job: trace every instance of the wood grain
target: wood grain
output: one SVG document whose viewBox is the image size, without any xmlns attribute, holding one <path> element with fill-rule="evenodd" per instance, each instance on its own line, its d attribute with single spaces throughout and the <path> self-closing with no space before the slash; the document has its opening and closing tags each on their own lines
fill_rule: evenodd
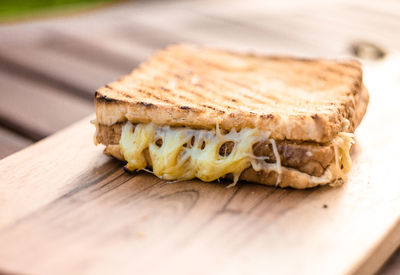
<svg viewBox="0 0 400 275">
<path fill-rule="evenodd" d="M 397 249 L 397 250 L 390 258 L 381 269 L 377 274 L 392 275 L 396 275 L 400 269 L 400 248 Z"/>
<path fill-rule="evenodd" d="M 36 72 L 36 78 L 55 83 L 62 88 L 70 90 L 76 94 L 79 94 L 88 99 L 92 97 L 95 90 L 106 83 L 116 79 L 121 75 L 130 71 L 130 69 L 126 70 L 122 70 L 114 69 L 109 66 L 100 66 L 84 59 L 61 51 L 51 51 L 43 47 L 36 48 L 32 47 L 0 48 L 0 61 L 6 62 L 10 64 L 16 64 L 16 68 L 25 68 L 24 70 L 20 69 L 14 70 L 29 76 L 29 72 Z M 25 54 L 23 55 L 19 54 L 22 50 Z"/>
<path fill-rule="evenodd" d="M 254 184 L 242 183 L 233 188 L 226 188 L 227 183 L 203 183 L 199 181 L 166 182 L 146 173 L 126 174 L 122 168 L 122 163 L 104 156 L 101 149 L 92 145 L 93 128 L 89 123 L 89 118 L 0 162 L 0 200 L 2 207 L 0 214 L 0 265 L 4 270 L 24 273 L 29 265 L 29 272 L 67 274 L 75 273 L 102 274 L 113 272 L 132 274 L 171 272 L 178 274 L 262 273 L 277 274 L 373 274 L 396 248 L 399 242 L 400 186 L 398 182 L 396 156 L 400 154 L 397 142 L 399 112 L 396 103 L 383 100 L 377 95 L 396 97 L 394 83 L 390 75 L 383 73 L 391 64 L 386 67 L 370 67 L 366 71 L 366 81 L 371 91 L 371 104 L 367 114 L 357 133 L 357 143 L 352 155 L 354 162 L 348 183 L 339 188 L 326 187 L 309 190 L 278 189 Z M 385 90 L 376 90 L 382 87 L 382 82 L 386 82 Z"/>
<path fill-rule="evenodd" d="M 67 92 L 61 92 L 53 87 L 39 82 L 31 81 L 3 71 L 0 75 L 0 119 L 1 123 L 9 128 L 34 140 L 40 139 L 61 129 L 92 112 L 93 108 L 92 103 L 72 95 Z"/>
</svg>

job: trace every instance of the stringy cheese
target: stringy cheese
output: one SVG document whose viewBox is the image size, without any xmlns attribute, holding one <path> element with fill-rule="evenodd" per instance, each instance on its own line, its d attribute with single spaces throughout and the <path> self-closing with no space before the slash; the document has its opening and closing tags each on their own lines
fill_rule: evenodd
<svg viewBox="0 0 400 275">
<path fill-rule="evenodd" d="M 196 177 L 204 181 L 213 181 L 228 174 L 232 174 L 234 178 L 234 184 L 238 181 L 240 174 L 251 165 L 252 146 L 259 141 L 268 138 L 269 134 L 260 134 L 256 129 L 243 129 L 239 132 L 232 130 L 227 134 L 223 135 L 217 126 L 215 131 L 199 130 L 195 130 L 187 128 L 172 128 L 168 126 L 158 126 L 152 123 L 144 124 L 137 124 L 135 128 L 129 121 L 122 128 L 120 144 L 124 157 L 128 162 L 126 168 L 132 171 L 145 169 L 148 164 L 146 160 L 144 152 L 148 149 L 152 164 L 153 173 L 160 178 L 168 180 L 188 180 Z M 222 145 L 227 142 L 234 142 L 234 146 L 231 152 L 225 156 L 221 156 L 219 152 Z"/>
<path fill-rule="evenodd" d="M 269 138 L 269 133 L 263 132 L 253 129 L 245 128 L 238 132 L 234 129 L 226 134 L 222 134 L 218 126 L 213 130 L 198 130 L 187 128 L 174 128 L 167 126 L 161 126 L 151 123 L 133 125 L 129 121 L 123 126 L 120 143 L 121 151 L 127 163 L 126 168 L 132 171 L 137 170 L 144 170 L 151 164 L 153 173 L 160 178 L 168 180 L 186 180 L 197 178 L 207 182 L 216 180 L 228 174 L 233 174 L 233 186 L 237 182 L 243 170 L 251 166 L 256 171 L 276 171 L 278 175 L 276 185 L 280 184 L 282 170 L 279 153 L 274 140 Z M 339 178 L 344 178 L 350 168 L 351 162 L 349 153 L 352 142 L 352 135 L 347 133 L 340 133 L 336 139 L 332 142 L 335 150 L 335 169 L 330 168 L 320 177 L 309 176 L 313 182 L 325 183 L 334 181 Z M 252 150 L 253 144 L 266 140 L 271 143 L 276 160 L 273 164 L 265 162 L 266 157 L 255 157 Z M 226 142 L 234 142 L 233 150 L 228 154 L 220 155 L 220 149 Z M 147 149 L 151 160 L 146 160 Z"/>
<path fill-rule="evenodd" d="M 344 132 L 340 132 L 336 138 L 332 142 L 334 148 L 335 156 L 335 166 L 333 178 L 346 180 L 347 173 L 350 171 L 351 165 L 352 163 L 350 155 L 350 150 L 353 143 L 354 145 L 354 134 Z"/>
<path fill-rule="evenodd" d="M 273 150 L 274 156 L 275 154 L 276 164 L 276 170 L 278 174 L 276 185 L 280 185 L 279 184 L 281 181 L 282 168 L 281 165 L 280 156 L 274 139 L 270 139 L 271 145 L 272 143 Z"/>
</svg>

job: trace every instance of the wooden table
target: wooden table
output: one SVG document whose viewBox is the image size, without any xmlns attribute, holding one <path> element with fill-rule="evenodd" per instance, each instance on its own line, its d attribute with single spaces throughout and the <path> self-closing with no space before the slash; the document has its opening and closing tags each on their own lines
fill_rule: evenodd
<svg viewBox="0 0 400 275">
<path fill-rule="evenodd" d="M 322 4 L 318 1 L 289 2 L 241 1 L 185 1 L 171 2 L 159 1 L 140 1 L 112 6 L 106 9 L 73 17 L 51 19 L 0 26 L 0 157 L 4 157 L 41 139 L 92 113 L 93 109 L 92 98 L 96 88 L 127 73 L 150 55 L 155 50 L 168 44 L 178 42 L 191 42 L 248 51 L 308 56 L 349 57 L 366 42 L 379 46 L 387 54 L 385 59 L 380 59 L 379 55 L 373 54 L 374 60 L 363 59 L 367 76 L 366 83 L 375 88 L 386 88 L 382 81 L 391 85 L 388 89 L 400 88 L 399 57 L 396 52 L 400 49 L 400 5 L 394 1 L 340 1 Z M 382 268 L 379 274 L 398 274 L 400 270 L 400 250 Z M 120 165 L 112 162 L 105 167 L 109 174 L 124 179 L 128 177 L 115 170 Z M 0 230 L 8 222 L 0 220 Z M 393 135 L 399 134 L 398 128 L 393 130 Z M 2 163 L 11 161 L 7 157 Z M 365 58 L 371 55 L 360 55 Z M 379 99 L 379 93 L 374 98 Z"/>
</svg>

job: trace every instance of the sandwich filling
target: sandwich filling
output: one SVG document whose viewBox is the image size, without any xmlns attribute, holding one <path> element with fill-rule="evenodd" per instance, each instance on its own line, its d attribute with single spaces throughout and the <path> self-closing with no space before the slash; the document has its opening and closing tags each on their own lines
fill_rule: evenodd
<svg viewBox="0 0 400 275">
<path fill-rule="evenodd" d="M 245 169 L 250 168 L 256 171 L 273 171 L 278 174 L 275 185 L 280 185 L 282 169 L 294 169 L 282 167 L 280 151 L 285 153 L 279 143 L 279 151 L 276 141 L 270 137 L 270 133 L 248 128 L 244 128 L 239 131 L 233 129 L 229 132 L 223 132 L 217 125 L 216 129 L 210 130 L 193 129 L 182 127 L 159 126 L 153 123 L 141 123 L 134 125 L 128 121 L 123 125 L 119 142 L 120 151 L 127 163 L 126 168 L 131 171 L 144 170 L 152 166 L 152 173 L 160 178 L 168 180 L 186 180 L 197 178 L 207 182 L 216 180 L 227 175 L 232 175 L 234 186 Z M 350 149 L 353 142 L 351 133 L 342 132 L 331 142 L 334 152 L 334 159 L 324 171 L 317 176 L 309 176 L 312 184 L 332 183 L 345 178 L 351 166 Z M 264 148 L 272 147 L 272 152 L 264 152 L 256 148 L 264 144 Z M 283 155 L 283 164 L 290 163 L 290 156 Z M 306 153 L 312 154 L 312 150 Z"/>
</svg>

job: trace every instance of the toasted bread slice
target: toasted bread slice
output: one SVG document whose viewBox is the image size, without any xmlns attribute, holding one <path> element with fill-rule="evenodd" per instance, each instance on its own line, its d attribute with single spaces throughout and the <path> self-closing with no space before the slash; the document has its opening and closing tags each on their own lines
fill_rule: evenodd
<svg viewBox="0 0 400 275">
<path fill-rule="evenodd" d="M 108 126 L 128 120 L 134 123 L 142 123 L 153 122 L 160 125 L 183 126 L 194 128 L 213 129 L 217 124 L 223 129 L 255 128 L 269 132 L 272 139 L 279 140 L 312 141 L 319 143 L 330 142 L 340 131 L 353 132 L 365 113 L 369 97 L 362 83 L 362 69 L 358 62 L 351 60 L 344 61 L 314 60 L 280 57 L 270 57 L 247 54 L 235 53 L 189 45 L 177 45 L 158 52 L 150 59 L 128 75 L 99 89 L 96 93 L 95 99 L 97 123 Z"/>
</svg>

